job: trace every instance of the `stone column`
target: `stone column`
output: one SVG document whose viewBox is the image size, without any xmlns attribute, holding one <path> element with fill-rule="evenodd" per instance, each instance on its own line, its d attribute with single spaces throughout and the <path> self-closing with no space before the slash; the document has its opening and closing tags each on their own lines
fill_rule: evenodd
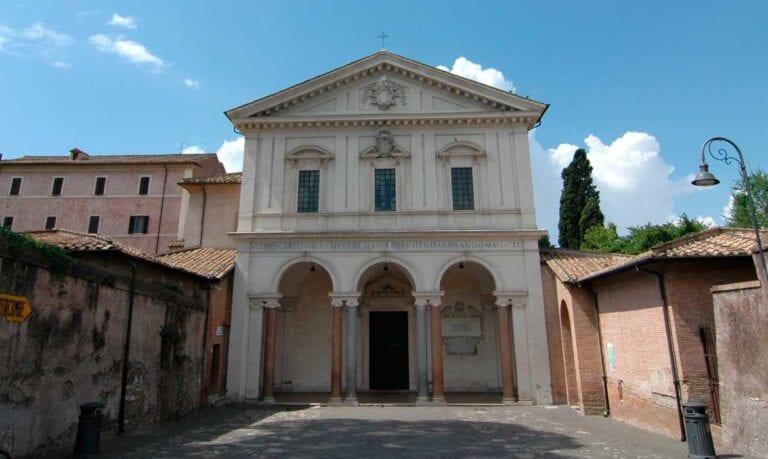
<svg viewBox="0 0 768 459">
<path fill-rule="evenodd" d="M 509 312 L 510 300 L 497 297 L 497 312 L 499 353 L 501 362 L 502 376 L 502 403 L 508 403 L 516 401 L 515 396 L 514 377 L 512 359 L 511 334 Z"/>
<path fill-rule="evenodd" d="M 350 404 L 357 404 L 357 395 L 356 391 L 357 377 L 357 326 L 358 296 L 346 298 L 344 302 L 347 309 L 347 389 L 345 401 Z"/>
<path fill-rule="evenodd" d="M 415 300 L 416 316 L 417 348 L 417 362 L 418 390 L 417 403 L 424 403 L 428 402 L 428 371 L 427 364 L 428 360 L 427 349 L 427 329 L 426 310 L 428 302 L 428 297 L 419 293 L 414 293 Z"/>
<path fill-rule="evenodd" d="M 331 303 L 333 312 L 332 327 L 332 348 L 331 371 L 331 395 L 329 403 L 340 403 L 342 399 L 342 386 L 341 382 L 342 376 L 342 345 L 343 339 L 342 334 L 344 300 L 337 298 L 333 298 Z"/>
<path fill-rule="evenodd" d="M 278 297 L 264 298 L 262 302 L 265 312 L 265 340 L 264 369 L 262 387 L 262 398 L 265 403 L 274 403 L 274 395 L 273 391 L 274 383 L 275 356 L 276 342 L 276 328 L 277 310 L 280 306 Z"/>
<path fill-rule="evenodd" d="M 529 347 L 528 331 L 529 327 L 527 313 L 527 298 L 524 296 L 512 297 L 511 303 L 512 323 L 513 331 L 512 336 L 514 340 L 514 362 L 516 366 L 517 386 L 517 395 L 519 400 L 529 400 L 541 403 L 538 399 L 534 397 L 531 362 L 529 355 L 532 351 Z M 546 365 L 545 370 L 548 369 L 548 361 L 537 360 L 537 365 Z"/>
<path fill-rule="evenodd" d="M 432 355 L 432 372 L 433 388 L 432 401 L 436 403 L 445 403 L 444 388 L 443 348 L 442 329 L 442 311 L 440 297 L 435 297 L 428 300 L 431 311 L 431 333 Z"/>
</svg>

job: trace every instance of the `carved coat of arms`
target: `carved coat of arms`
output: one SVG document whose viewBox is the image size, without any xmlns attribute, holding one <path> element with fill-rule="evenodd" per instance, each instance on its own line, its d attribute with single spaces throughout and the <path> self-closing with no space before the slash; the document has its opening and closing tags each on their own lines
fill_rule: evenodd
<svg viewBox="0 0 768 459">
<path fill-rule="evenodd" d="M 395 105 L 406 105 L 407 91 L 407 87 L 389 80 L 386 76 L 382 76 L 377 81 L 362 88 L 361 100 L 361 104 L 366 105 L 373 105 L 382 110 L 386 110 Z"/>
<path fill-rule="evenodd" d="M 395 148 L 394 140 L 391 132 L 385 129 L 380 129 L 376 137 L 375 150 L 379 157 L 386 158 L 390 158 Z"/>
</svg>

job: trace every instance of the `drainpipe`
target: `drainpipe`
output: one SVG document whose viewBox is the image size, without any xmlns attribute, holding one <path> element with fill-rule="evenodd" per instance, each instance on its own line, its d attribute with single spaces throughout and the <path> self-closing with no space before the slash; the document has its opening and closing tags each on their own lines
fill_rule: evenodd
<svg viewBox="0 0 768 459">
<path fill-rule="evenodd" d="M 163 214 L 164 208 L 164 204 L 166 192 L 166 186 L 167 182 L 168 170 L 167 164 L 163 164 L 164 170 L 164 176 L 159 216 L 157 236 L 156 238 L 155 253 L 156 254 L 158 253 L 160 236 L 161 235 Z"/>
<path fill-rule="evenodd" d="M 640 268 L 635 265 L 635 270 L 655 275 L 658 279 L 660 294 L 663 304 L 663 313 L 669 356 L 673 377 L 678 417 L 680 432 L 680 441 L 686 441 L 686 434 L 684 420 L 683 416 L 680 386 L 680 382 L 674 350 L 674 345 L 671 330 L 669 307 L 666 290 L 664 274 L 656 271 Z"/>
<path fill-rule="evenodd" d="M 131 275 L 129 295 L 128 313 L 123 351 L 123 356 L 121 380 L 118 419 L 118 435 L 124 434 L 125 408 L 126 396 L 130 350 L 130 344 L 135 287 L 136 271 L 136 265 L 130 259 L 125 260 L 131 269 Z"/>
<path fill-rule="evenodd" d="M 203 201 L 201 215 L 199 238 L 198 246 L 201 247 L 203 246 L 204 226 L 205 214 L 206 212 L 207 194 L 206 188 L 203 184 L 202 188 L 203 194 Z"/>
<path fill-rule="evenodd" d="M 598 298 L 597 294 L 591 284 L 587 287 L 583 287 L 593 296 L 593 305 L 595 310 L 597 322 L 597 328 L 599 345 L 600 349 L 601 365 L 603 388 L 605 410 L 603 415 L 606 417 L 610 416 L 610 405 L 608 391 L 606 367 L 603 344 Z"/>
<path fill-rule="evenodd" d="M 213 287 L 213 281 L 210 281 L 204 285 L 207 292 L 207 299 L 206 304 L 202 343 L 201 382 L 201 405 L 207 405 L 207 400 L 210 395 L 207 391 L 210 386 L 210 381 L 206 387 L 205 380 L 206 376 L 210 374 L 210 371 L 206 371 L 206 362 L 208 359 L 207 349 L 211 307 L 211 302 Z"/>
</svg>

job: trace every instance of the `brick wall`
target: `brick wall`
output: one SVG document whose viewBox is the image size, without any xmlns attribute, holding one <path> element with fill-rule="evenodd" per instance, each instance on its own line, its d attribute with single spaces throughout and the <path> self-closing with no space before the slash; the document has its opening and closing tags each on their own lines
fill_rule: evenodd
<svg viewBox="0 0 768 459">
<path fill-rule="evenodd" d="M 722 442 L 740 453 L 768 458 L 768 374 L 768 341 L 765 334 L 768 329 L 768 294 L 758 281 L 754 282 L 719 286 L 713 289 L 714 309 L 717 326 L 717 349 L 719 365 L 722 424 Z"/>
<path fill-rule="evenodd" d="M 542 264 L 541 271 L 546 325 L 548 340 L 548 349 L 550 365 L 551 379 L 551 384 L 554 404 L 564 404 L 568 403 L 566 391 L 566 385 L 563 356 L 563 351 L 560 330 L 560 316 L 556 285 L 557 279 L 552 271 L 546 264 Z"/>
<path fill-rule="evenodd" d="M 673 379 L 665 330 L 661 298 L 657 278 L 645 272 L 626 271 L 598 280 L 593 284 L 598 292 L 603 341 L 605 347 L 611 416 L 621 420 L 672 437 L 679 437 L 679 431 Z M 613 360 L 609 348 L 613 349 Z"/>
</svg>

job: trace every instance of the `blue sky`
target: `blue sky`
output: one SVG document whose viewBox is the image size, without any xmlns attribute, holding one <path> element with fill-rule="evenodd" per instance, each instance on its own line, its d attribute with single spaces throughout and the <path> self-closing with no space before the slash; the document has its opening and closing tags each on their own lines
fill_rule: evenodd
<svg viewBox="0 0 768 459">
<path fill-rule="evenodd" d="M 388 32 L 387 49 L 433 66 L 442 65 L 459 73 L 489 78 L 498 85 L 513 85 L 517 93 L 552 104 L 541 125 L 531 137 L 540 227 L 556 227 L 560 168 L 567 163 L 575 147 L 589 147 L 606 217 L 622 227 L 651 221 L 657 223 L 683 212 L 720 221 L 737 168 L 714 162 L 710 169 L 724 181 L 719 187 L 699 191 L 687 185 L 688 176 L 696 171 L 701 142 L 714 135 L 730 137 L 742 148 L 750 167 L 768 169 L 766 146 L 768 93 L 768 28 L 768 1 L 596 2 L 581 1 L 485 2 L 466 7 L 467 2 L 422 2 L 220 1 L 178 1 L 146 2 L 2 0 L 0 8 L 0 151 L 6 159 L 28 154 L 65 154 L 75 146 L 92 153 L 167 153 L 193 148 L 236 156 L 238 144 L 223 111 L 377 51 L 381 46 L 377 34 Z"/>
</svg>

